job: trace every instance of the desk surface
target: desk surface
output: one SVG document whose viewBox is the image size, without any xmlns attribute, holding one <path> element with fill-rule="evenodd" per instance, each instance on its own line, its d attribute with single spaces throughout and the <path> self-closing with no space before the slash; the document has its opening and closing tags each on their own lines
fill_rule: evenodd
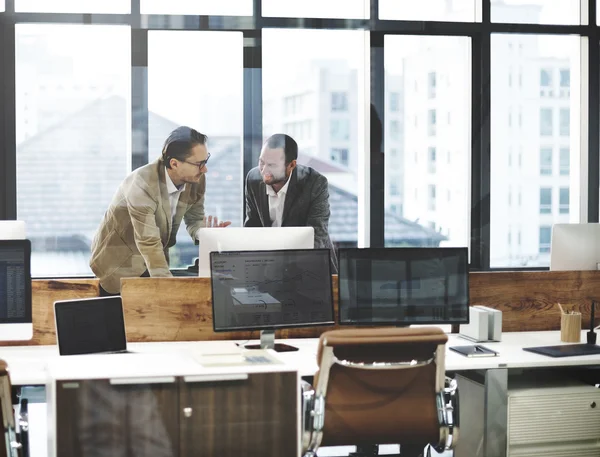
<svg viewBox="0 0 600 457">
<path fill-rule="evenodd" d="M 234 359 L 241 351 L 234 341 L 173 342 L 157 343 L 132 343 L 128 345 L 133 354 L 115 354 L 59 357 L 57 346 L 0 347 L 0 357 L 8 363 L 13 385 L 40 385 L 46 383 L 50 374 L 58 379 L 150 377 L 167 376 L 195 376 L 273 371 L 298 371 L 301 376 L 312 376 L 316 370 L 317 339 L 293 339 L 276 341 L 298 346 L 300 351 L 283 353 L 270 352 L 283 363 L 275 365 L 260 365 L 246 366 L 236 363 L 215 367 L 202 364 L 207 355 Z M 526 332 L 503 333 L 502 342 L 482 344 L 499 352 L 498 357 L 468 358 L 449 350 L 446 353 L 446 371 L 458 371 L 501 368 L 535 368 L 569 366 L 580 366 L 600 364 L 600 355 L 553 358 L 523 351 L 523 347 L 544 346 L 560 344 L 560 332 L 556 331 Z M 453 334 L 449 336 L 448 346 L 473 344 Z M 585 331 L 582 331 L 582 341 L 585 341 Z"/>
</svg>

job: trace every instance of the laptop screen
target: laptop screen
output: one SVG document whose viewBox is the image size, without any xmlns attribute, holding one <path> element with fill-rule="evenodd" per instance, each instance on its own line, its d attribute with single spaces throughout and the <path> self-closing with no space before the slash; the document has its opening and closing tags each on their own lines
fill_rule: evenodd
<svg viewBox="0 0 600 457">
<path fill-rule="evenodd" d="M 56 328 L 60 355 L 70 355 L 122 351 L 126 350 L 126 337 L 121 296 L 62 301 L 55 302 L 55 308 Z"/>
</svg>

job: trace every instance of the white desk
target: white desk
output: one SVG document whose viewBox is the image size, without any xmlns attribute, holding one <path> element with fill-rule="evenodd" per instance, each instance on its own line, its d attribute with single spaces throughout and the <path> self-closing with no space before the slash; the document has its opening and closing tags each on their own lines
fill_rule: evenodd
<svg viewBox="0 0 600 457">
<path fill-rule="evenodd" d="M 57 346 L 19 347 L 0 347 L 0 357 L 8 362 L 13 385 L 45 385 L 50 372 L 60 372 L 62 377 L 95 377 L 100 368 L 105 377 L 127 377 L 160 376 L 166 373 L 184 375 L 230 374 L 240 372 L 268 370 L 268 366 L 241 367 L 237 366 L 207 367 L 198 362 L 202 354 L 229 354 L 239 353 L 240 349 L 233 341 L 206 341 L 200 342 L 144 343 L 129 343 L 129 349 L 137 354 L 124 354 L 59 357 Z M 481 370 L 485 377 L 485 389 L 486 413 L 484 419 L 485 439 L 485 457 L 505 456 L 506 445 L 508 371 L 512 369 L 537 368 L 578 367 L 600 365 L 600 355 L 554 358 L 523 351 L 523 347 L 556 345 L 560 344 L 560 331 L 548 332 L 530 332 L 504 333 L 502 342 L 484 344 L 500 353 L 498 357 L 468 358 L 448 350 L 446 356 L 446 370 L 452 372 Z M 316 370 L 317 339 L 277 340 L 298 347 L 300 351 L 283 353 L 272 353 L 286 366 L 279 369 L 297 371 L 302 376 L 312 376 Z M 455 335 L 449 335 L 448 346 L 473 344 Z M 585 330 L 580 341 L 585 341 Z"/>
<path fill-rule="evenodd" d="M 203 341 L 197 342 L 132 343 L 127 346 L 137 354 L 94 355 L 59 357 L 57 346 L 22 346 L 0 347 L 0 357 L 8 363 L 13 385 L 42 385 L 46 383 L 48 364 L 61 364 L 79 367 L 79 375 L 93 369 L 99 358 L 112 357 L 115 361 L 115 375 L 123 367 L 129 375 L 133 373 L 126 366 L 137 358 L 145 358 L 149 355 L 154 355 L 156 362 L 162 362 L 167 369 L 174 368 L 178 371 L 210 372 L 239 371 L 238 368 L 226 367 L 218 368 L 191 367 L 201 354 L 232 354 L 240 351 L 235 341 Z M 560 344 L 560 332 L 556 331 L 546 332 L 525 332 L 503 333 L 503 342 L 483 344 L 499 352 L 499 357 L 468 358 L 447 349 L 446 356 L 446 371 L 452 371 L 528 368 L 545 368 L 595 365 L 600 363 L 600 355 L 553 358 L 523 351 L 522 347 L 555 345 Z M 273 354 L 292 369 L 298 370 L 301 376 L 311 376 L 316 372 L 317 366 L 316 359 L 318 339 L 292 339 L 276 341 L 298 347 L 300 351 Z M 455 335 L 449 335 L 448 346 L 473 344 Z M 582 341 L 585 341 L 585 332 L 582 332 Z M 165 370 L 151 372 L 157 375 Z"/>
</svg>

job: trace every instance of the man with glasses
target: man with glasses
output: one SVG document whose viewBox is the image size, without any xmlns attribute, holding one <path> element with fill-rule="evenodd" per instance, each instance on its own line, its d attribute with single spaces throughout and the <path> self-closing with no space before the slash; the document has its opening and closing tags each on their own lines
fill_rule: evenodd
<svg viewBox="0 0 600 457">
<path fill-rule="evenodd" d="M 246 178 L 246 217 L 244 226 L 251 227 L 313 226 L 315 235 L 315 248 L 333 248 L 328 233 L 328 226 L 330 214 L 328 183 L 327 178 L 312 168 L 297 164 L 298 146 L 295 140 L 286 134 L 275 134 L 268 138 L 262 148 L 258 165 L 249 172 Z M 335 257 L 331 257 L 335 267 Z"/>
<path fill-rule="evenodd" d="M 92 242 L 91 269 L 99 279 L 101 295 L 111 295 L 120 293 L 120 279 L 124 277 L 170 277 L 168 249 L 175 245 L 177 232 L 183 218 L 189 235 L 196 241 L 198 230 L 204 227 L 227 227 L 230 221 L 221 222 L 211 216 L 205 217 L 204 210 L 207 164 L 210 157 L 206 145 L 207 137 L 193 129 L 183 126 L 173 130 L 166 140 L 160 158 L 132 172 L 119 187 Z"/>
</svg>

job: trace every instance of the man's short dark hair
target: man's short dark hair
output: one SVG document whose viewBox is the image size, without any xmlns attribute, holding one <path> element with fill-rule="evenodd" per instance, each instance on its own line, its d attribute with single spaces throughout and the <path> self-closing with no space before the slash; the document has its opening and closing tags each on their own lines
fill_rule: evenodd
<svg viewBox="0 0 600 457">
<path fill-rule="evenodd" d="M 198 144 L 204 145 L 207 140 L 207 136 L 187 126 L 181 126 L 171 132 L 165 141 L 162 152 L 162 156 L 161 158 L 166 167 L 170 169 L 170 159 L 173 158 L 182 161 L 189 157 L 191 154 L 191 149 Z"/>
<path fill-rule="evenodd" d="M 297 160 L 298 154 L 298 146 L 295 140 L 287 134 L 277 133 L 268 138 L 265 144 L 268 148 L 272 149 L 283 148 L 285 156 L 285 164 L 287 165 L 293 161 Z"/>
</svg>

